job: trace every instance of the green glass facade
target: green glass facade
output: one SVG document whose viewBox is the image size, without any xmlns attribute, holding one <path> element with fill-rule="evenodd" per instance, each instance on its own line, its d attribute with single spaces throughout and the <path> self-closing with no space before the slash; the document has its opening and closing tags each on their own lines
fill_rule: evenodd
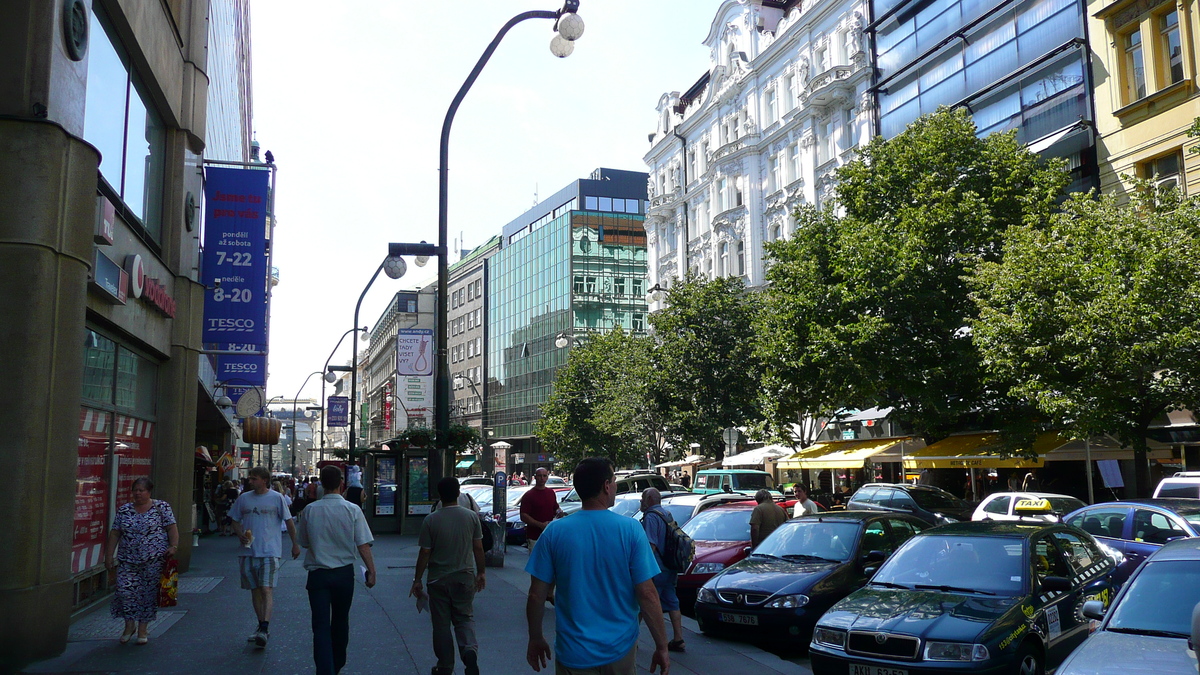
<svg viewBox="0 0 1200 675">
<path fill-rule="evenodd" d="M 531 437 L 542 405 L 552 393 L 555 371 L 565 363 L 570 346 L 560 349 L 554 344 L 559 334 L 583 338 L 587 332 L 608 331 L 618 326 L 627 331 L 642 332 L 646 327 L 645 285 L 647 274 L 643 200 L 629 200 L 628 213 L 578 210 L 580 200 L 574 199 L 507 237 L 505 245 L 490 260 L 488 276 L 489 300 L 488 408 L 487 425 L 494 430 L 493 438 L 512 441 Z M 536 449 L 520 444 L 525 452 Z"/>
</svg>

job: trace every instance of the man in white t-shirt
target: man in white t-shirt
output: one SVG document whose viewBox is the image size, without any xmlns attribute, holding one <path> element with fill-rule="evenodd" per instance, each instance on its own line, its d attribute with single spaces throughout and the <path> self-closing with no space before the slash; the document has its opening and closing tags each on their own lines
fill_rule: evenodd
<svg viewBox="0 0 1200 675">
<path fill-rule="evenodd" d="M 262 466 L 250 469 L 248 480 L 250 488 L 241 494 L 230 509 L 229 516 L 233 523 L 234 532 L 242 543 L 239 553 L 239 568 L 242 588 L 251 591 L 253 604 L 258 621 L 258 629 L 247 639 L 261 649 L 265 647 L 268 639 L 269 623 L 273 609 L 273 591 L 282 554 L 281 525 L 285 526 L 292 543 L 292 559 L 297 558 L 301 552 L 293 519 L 283 494 L 270 490 L 270 473 Z"/>
<path fill-rule="evenodd" d="M 797 483 L 794 487 L 794 491 L 797 501 L 793 510 L 793 517 L 817 514 L 818 510 L 816 503 L 809 499 L 807 495 L 807 490 L 804 485 Z"/>
</svg>

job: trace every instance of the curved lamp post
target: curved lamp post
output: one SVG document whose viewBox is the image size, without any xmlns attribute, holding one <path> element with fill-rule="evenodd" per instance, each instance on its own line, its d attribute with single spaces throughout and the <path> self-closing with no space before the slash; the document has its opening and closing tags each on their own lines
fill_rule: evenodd
<svg viewBox="0 0 1200 675">
<path fill-rule="evenodd" d="M 292 431 L 291 437 L 289 445 L 290 463 L 293 475 L 295 474 L 295 453 L 296 437 L 297 433 L 296 429 L 297 407 L 298 398 L 309 380 L 314 375 L 321 375 L 324 371 L 313 371 L 305 379 L 293 400 Z"/>
<path fill-rule="evenodd" d="M 449 135 L 456 112 L 470 89 L 509 30 L 517 24 L 530 19 L 553 19 L 555 35 L 550 44 L 551 53 L 562 59 L 572 53 L 575 41 L 584 33 L 584 21 L 578 16 L 579 0 L 565 0 L 563 7 L 556 11 L 529 11 L 516 15 L 503 26 L 485 50 L 452 101 L 445 116 L 440 136 L 438 225 L 439 234 L 437 337 L 437 367 L 435 383 L 436 437 L 437 454 L 429 457 L 429 484 L 431 488 L 445 475 L 443 463 L 449 460 L 450 383 L 447 334 L 449 303 L 448 292 L 448 172 Z"/>
<path fill-rule="evenodd" d="M 346 370 L 346 368 L 336 366 L 331 368 L 329 364 L 337 350 L 348 335 L 356 331 L 362 331 L 364 340 L 369 338 L 369 332 L 366 326 L 358 328 L 357 311 L 355 317 L 355 327 L 345 332 L 340 338 L 324 364 L 322 371 L 324 379 L 322 383 L 321 406 L 321 459 L 324 460 L 325 437 L 325 384 L 335 382 L 337 378 L 331 371 Z M 355 348 L 355 355 L 358 350 Z"/>
</svg>

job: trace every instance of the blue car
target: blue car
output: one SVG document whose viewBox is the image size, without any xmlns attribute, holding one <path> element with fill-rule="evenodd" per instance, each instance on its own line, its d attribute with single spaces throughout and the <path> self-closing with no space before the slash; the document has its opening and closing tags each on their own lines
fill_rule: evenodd
<svg viewBox="0 0 1200 675">
<path fill-rule="evenodd" d="M 1126 557 L 1114 576 L 1115 583 L 1123 583 L 1144 560 L 1164 544 L 1172 540 L 1200 536 L 1200 499 L 1139 499 L 1126 501 L 1101 503 L 1076 510 L 1066 516 L 1064 522 L 1088 532 L 1098 541 L 1122 553 Z"/>
</svg>

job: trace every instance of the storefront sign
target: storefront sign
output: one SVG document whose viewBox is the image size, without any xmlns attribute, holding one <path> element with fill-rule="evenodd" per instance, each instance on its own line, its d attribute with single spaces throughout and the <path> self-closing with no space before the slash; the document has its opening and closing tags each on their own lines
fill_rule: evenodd
<svg viewBox="0 0 1200 675">
<path fill-rule="evenodd" d="M 174 318 L 176 310 L 176 302 L 167 292 L 157 279 L 149 277 L 146 273 L 144 263 L 140 255 L 134 254 L 125 257 L 125 270 L 129 277 L 130 293 L 133 297 L 142 299 L 155 308 L 165 316 Z"/>
<path fill-rule="evenodd" d="M 244 393 L 254 386 L 265 387 L 267 366 L 267 357 L 263 355 L 219 355 L 216 359 L 216 378 L 218 382 L 225 382 L 224 393 L 235 405 Z"/>
<path fill-rule="evenodd" d="M 102 245 L 112 245 L 114 240 L 116 216 L 115 205 L 106 197 L 100 195 L 97 199 L 96 227 L 94 234 L 94 243 Z"/>
<path fill-rule="evenodd" d="M 103 297 L 111 303 L 124 305 L 126 303 L 129 280 L 128 274 L 119 266 L 98 249 L 94 249 L 94 256 L 91 282 L 93 288 L 97 289 Z"/>
<path fill-rule="evenodd" d="M 397 350 L 396 354 L 397 372 L 399 376 L 428 376 L 433 374 L 433 329 L 402 329 L 398 331 L 396 340 Z"/>
<path fill-rule="evenodd" d="M 266 220 L 270 171 L 207 166 L 205 170 L 206 210 L 203 275 L 206 292 L 202 341 L 206 343 L 266 346 L 266 285 L 267 281 Z"/>
<path fill-rule="evenodd" d="M 331 428 L 336 427 L 345 427 L 349 426 L 349 398 L 342 396 L 330 396 L 327 400 L 327 426 Z"/>
</svg>

